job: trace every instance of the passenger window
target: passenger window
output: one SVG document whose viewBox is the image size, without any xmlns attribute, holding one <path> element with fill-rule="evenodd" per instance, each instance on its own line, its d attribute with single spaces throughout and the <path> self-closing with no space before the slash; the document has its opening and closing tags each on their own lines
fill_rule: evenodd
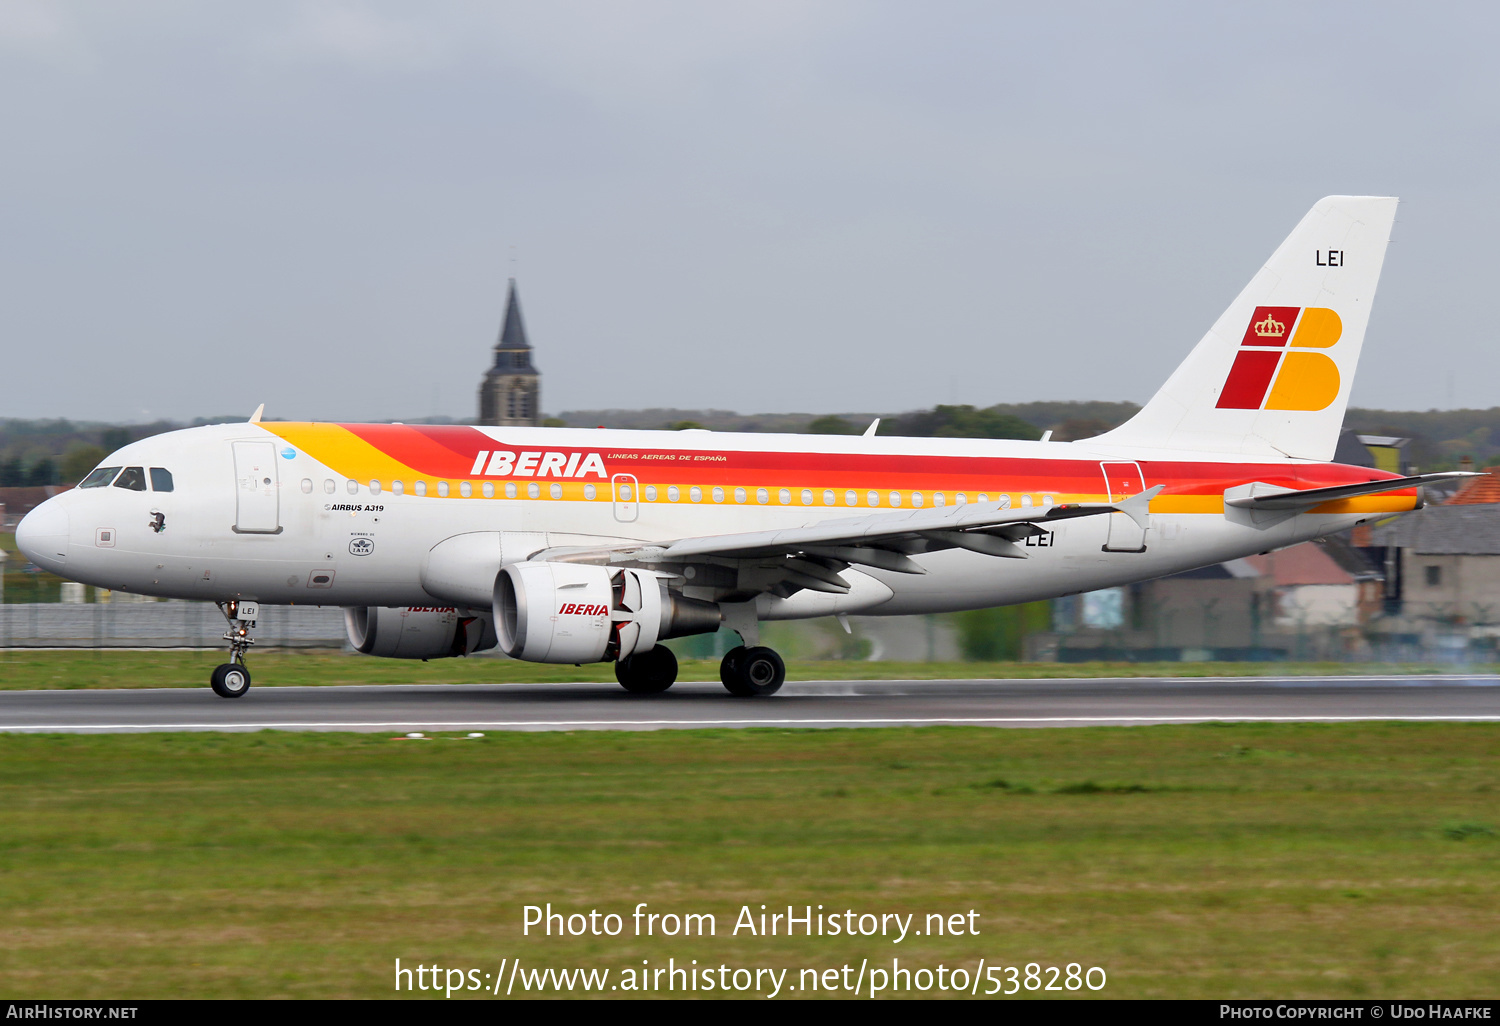
<svg viewBox="0 0 1500 1026">
<path fill-rule="evenodd" d="M 467 498 L 472 497 L 472 484 L 468 481 L 462 481 L 459 486 L 459 490 L 461 497 Z"/>
<path fill-rule="evenodd" d="M 404 481 L 397 479 L 392 482 L 391 491 L 396 495 L 402 495 L 404 492 Z"/>
<path fill-rule="evenodd" d="M 445 481 L 440 481 L 437 486 L 437 493 L 439 497 L 448 497 L 450 490 L 449 483 Z"/>
<path fill-rule="evenodd" d="M 945 505 L 946 501 L 945 495 L 941 492 L 936 492 L 933 497 L 933 502 L 935 507 L 941 507 Z"/>
<path fill-rule="evenodd" d="M 872 490 L 868 492 L 866 497 L 868 505 L 873 507 L 879 505 L 879 495 L 877 491 Z"/>
<path fill-rule="evenodd" d="M 326 479 L 324 483 L 323 489 L 325 493 L 331 495 L 335 493 L 336 487 L 335 481 L 331 479 Z"/>
<path fill-rule="evenodd" d="M 369 483 L 369 490 L 371 495 L 380 495 L 382 488 L 382 483 L 377 479 L 372 479 Z"/>
<path fill-rule="evenodd" d="M 507 482 L 504 486 L 504 492 L 506 497 L 512 499 L 516 498 L 518 493 L 516 484 L 513 482 Z"/>
<path fill-rule="evenodd" d="M 311 494 L 313 491 L 313 483 L 311 479 L 303 479 L 300 486 L 301 490 L 304 494 Z"/>
<path fill-rule="evenodd" d="M 417 481 L 414 485 L 414 491 L 415 495 L 421 497 L 427 495 L 427 485 L 425 481 Z"/>
<path fill-rule="evenodd" d="M 495 494 L 495 487 L 493 482 L 489 481 L 482 482 L 481 490 L 484 498 L 493 498 Z"/>
<path fill-rule="evenodd" d="M 164 468 L 152 467 L 149 472 L 152 490 L 158 492 L 172 492 L 174 488 L 172 475 L 170 471 Z"/>
<path fill-rule="evenodd" d="M 1034 504 L 1032 495 L 1027 494 L 1021 495 L 1021 504 L 1022 508 L 1031 508 Z"/>
<path fill-rule="evenodd" d="M 358 493 L 358 482 L 350 478 L 346 483 L 346 489 L 349 494 L 354 495 Z"/>
<path fill-rule="evenodd" d="M 145 491 L 147 487 L 144 468 L 138 467 L 127 467 L 115 482 L 115 487 L 138 491 Z"/>
<path fill-rule="evenodd" d="M 691 486 L 689 492 L 691 501 L 695 503 L 702 501 L 702 489 L 698 486 Z"/>
<path fill-rule="evenodd" d="M 100 467 L 95 469 L 82 480 L 78 486 L 80 488 L 95 488 L 109 485 L 122 468 L 116 467 Z"/>
</svg>

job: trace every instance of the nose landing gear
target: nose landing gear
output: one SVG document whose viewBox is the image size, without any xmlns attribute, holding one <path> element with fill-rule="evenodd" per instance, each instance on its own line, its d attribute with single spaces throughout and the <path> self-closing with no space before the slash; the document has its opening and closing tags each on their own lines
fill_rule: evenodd
<svg viewBox="0 0 1500 1026">
<path fill-rule="evenodd" d="M 230 642 L 230 661 L 215 668 L 209 680 L 214 693 L 223 698 L 238 698 L 247 693 L 251 684 L 251 675 L 245 664 L 245 655 L 254 642 L 249 633 L 258 615 L 258 602 L 232 600 L 215 603 L 228 622 L 229 627 L 222 639 Z"/>
</svg>

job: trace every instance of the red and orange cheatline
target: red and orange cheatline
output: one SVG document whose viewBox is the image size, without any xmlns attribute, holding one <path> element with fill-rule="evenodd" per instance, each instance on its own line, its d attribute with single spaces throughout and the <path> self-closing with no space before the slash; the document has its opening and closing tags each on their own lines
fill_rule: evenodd
<svg viewBox="0 0 1500 1026">
<path fill-rule="evenodd" d="M 1337 313 L 1328 308 L 1256 307 L 1217 404 L 1219 409 L 1318 411 L 1327 408 L 1339 394 L 1340 382 L 1338 367 L 1327 354 L 1307 350 L 1327 349 L 1339 342 L 1343 325 Z"/>
</svg>

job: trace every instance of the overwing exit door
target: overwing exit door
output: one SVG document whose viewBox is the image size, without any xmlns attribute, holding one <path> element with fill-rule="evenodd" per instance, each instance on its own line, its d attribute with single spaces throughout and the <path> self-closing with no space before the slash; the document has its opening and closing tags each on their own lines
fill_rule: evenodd
<svg viewBox="0 0 1500 1026">
<path fill-rule="evenodd" d="M 638 517 L 639 487 L 637 479 L 634 475 L 624 474 L 614 474 L 611 479 L 614 517 L 619 522 L 634 522 Z"/>
<path fill-rule="evenodd" d="M 232 443 L 236 483 L 236 519 L 233 530 L 237 533 L 279 534 L 279 475 L 274 444 L 268 441 L 236 441 Z"/>
<path fill-rule="evenodd" d="M 1109 502 L 1116 503 L 1142 492 L 1145 488 L 1143 476 L 1139 464 L 1132 462 L 1105 462 L 1101 464 Z M 1102 550 L 1109 552 L 1130 552 L 1137 553 L 1146 551 L 1145 530 L 1125 513 L 1111 513 L 1107 515 L 1109 533 Z"/>
</svg>

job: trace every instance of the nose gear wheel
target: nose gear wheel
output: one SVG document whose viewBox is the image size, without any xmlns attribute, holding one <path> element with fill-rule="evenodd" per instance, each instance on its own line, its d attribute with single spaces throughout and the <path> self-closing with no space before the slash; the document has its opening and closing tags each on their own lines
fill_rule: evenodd
<svg viewBox="0 0 1500 1026">
<path fill-rule="evenodd" d="M 245 655 L 255 642 L 249 632 L 255 625 L 255 619 L 241 614 L 247 611 L 238 600 L 216 603 L 228 623 L 228 629 L 222 639 L 230 643 L 230 661 L 215 668 L 210 677 L 210 685 L 215 694 L 224 698 L 239 698 L 247 693 L 251 684 L 251 675 L 245 663 Z M 244 603 L 248 610 L 258 610 L 258 604 Z"/>
</svg>

